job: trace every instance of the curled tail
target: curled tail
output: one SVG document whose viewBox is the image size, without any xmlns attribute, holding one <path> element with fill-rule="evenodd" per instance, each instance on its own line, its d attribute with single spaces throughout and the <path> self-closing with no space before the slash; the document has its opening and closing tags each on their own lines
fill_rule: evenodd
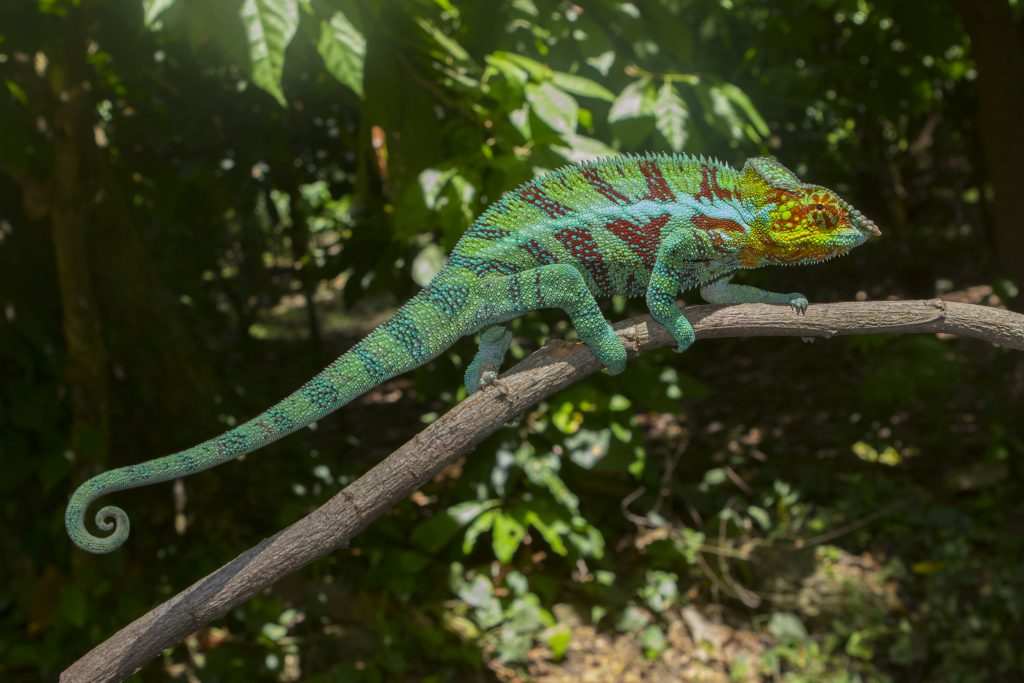
<svg viewBox="0 0 1024 683">
<path fill-rule="evenodd" d="M 83 483 L 73 494 L 66 510 L 65 521 L 69 536 L 78 547 L 93 553 L 108 553 L 123 544 L 129 533 L 129 521 L 125 511 L 115 506 L 101 507 L 95 518 L 99 530 L 112 532 L 104 537 L 96 536 L 85 527 L 86 512 L 94 501 L 105 494 L 178 478 L 211 468 L 267 445 L 323 417 L 391 378 L 421 365 L 436 357 L 462 336 L 474 331 L 473 315 L 467 303 L 469 291 L 467 286 L 432 283 L 381 325 L 296 391 L 274 406 L 240 426 L 193 447 L 161 458 L 104 472 Z"/>
</svg>

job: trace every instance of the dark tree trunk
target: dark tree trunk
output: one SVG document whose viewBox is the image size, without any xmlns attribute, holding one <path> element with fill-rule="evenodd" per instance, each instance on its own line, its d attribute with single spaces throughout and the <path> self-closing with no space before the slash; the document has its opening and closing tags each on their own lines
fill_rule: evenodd
<svg viewBox="0 0 1024 683">
<path fill-rule="evenodd" d="M 1024 128 L 1021 124 L 1021 117 L 1024 112 L 1024 31 L 1007 0 L 954 0 L 954 5 L 971 39 L 971 48 L 978 70 L 978 108 L 977 117 L 987 176 L 994 193 L 992 208 L 994 246 L 999 274 L 1012 280 L 1017 288 L 1017 296 L 1007 304 L 1015 310 L 1024 311 Z"/>
<path fill-rule="evenodd" d="M 62 325 L 67 348 L 66 377 L 73 410 L 70 444 L 73 451 L 88 462 L 105 462 L 109 448 L 109 406 L 108 357 L 89 260 L 90 216 L 94 203 L 94 190 L 89 165 L 95 150 L 93 135 L 93 105 L 86 61 L 85 23 L 80 15 L 68 19 L 62 69 L 53 69 L 51 79 L 55 104 L 50 123 L 53 128 L 53 170 L 48 185 L 51 189 L 51 221 L 62 307 Z"/>
</svg>

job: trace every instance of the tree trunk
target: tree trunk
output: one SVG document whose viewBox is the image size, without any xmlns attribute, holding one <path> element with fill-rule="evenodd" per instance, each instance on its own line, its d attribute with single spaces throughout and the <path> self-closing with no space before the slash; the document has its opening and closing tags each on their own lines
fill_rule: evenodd
<svg viewBox="0 0 1024 683">
<path fill-rule="evenodd" d="M 1020 121 L 1024 106 L 1024 33 L 1008 0 L 954 0 L 954 5 L 971 39 L 971 48 L 978 70 L 978 107 L 977 118 L 987 175 L 994 193 L 992 208 L 994 246 L 999 274 L 1013 281 L 1018 293 L 1008 304 L 1013 310 L 1024 311 L 1024 160 L 1024 128 Z"/>
<path fill-rule="evenodd" d="M 62 69 L 56 70 L 51 82 L 56 98 L 51 123 L 53 127 L 53 168 L 49 186 L 52 192 L 51 220 L 62 309 L 63 331 L 67 348 L 66 375 L 73 411 L 70 441 L 73 452 L 88 462 L 105 462 L 109 448 L 109 411 L 108 358 L 90 267 L 88 244 L 89 218 L 93 204 L 92 184 L 87 162 L 94 151 L 91 85 L 87 79 L 86 46 L 82 16 L 68 19 Z"/>
</svg>

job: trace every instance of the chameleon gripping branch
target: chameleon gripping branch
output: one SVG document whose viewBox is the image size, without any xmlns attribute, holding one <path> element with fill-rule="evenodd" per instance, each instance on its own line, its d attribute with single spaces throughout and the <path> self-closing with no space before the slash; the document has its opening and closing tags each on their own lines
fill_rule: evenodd
<svg viewBox="0 0 1024 683">
<path fill-rule="evenodd" d="M 365 527 L 497 429 L 549 395 L 599 370 L 602 364 L 578 342 L 552 341 L 476 394 L 449 411 L 315 511 L 247 551 L 120 630 L 69 667 L 60 677 L 61 682 L 112 681 L 127 677 L 173 645 L 291 573 L 341 547 Z M 782 307 L 751 304 L 735 306 L 691 306 L 683 311 L 700 339 L 752 336 L 830 336 L 871 333 L 947 333 L 975 338 L 1013 349 L 1024 350 L 1024 315 L 987 307 L 934 300 L 816 304 L 798 318 Z M 646 316 L 618 323 L 614 331 L 632 356 L 677 344 L 673 335 Z"/>
<path fill-rule="evenodd" d="M 709 303 L 765 303 L 806 311 L 809 300 L 801 293 L 776 293 L 729 282 L 736 271 L 770 265 L 812 264 L 844 254 L 880 232 L 875 225 L 831 190 L 804 182 L 772 158 L 752 158 L 738 171 L 718 161 L 688 156 L 660 154 L 609 158 L 568 167 L 537 178 L 504 195 L 472 223 L 434 279 L 386 321 L 290 396 L 242 425 L 182 452 L 97 474 L 73 493 L 64 518 L 71 541 L 88 552 L 103 553 L 117 549 L 129 536 L 129 520 L 123 509 L 103 506 L 94 517 L 103 537 L 86 528 L 86 514 L 95 501 L 106 494 L 197 473 L 262 447 L 329 414 L 387 380 L 431 361 L 462 337 L 482 331 L 479 351 L 466 370 L 465 383 L 471 394 L 495 380 L 512 338 L 506 322 L 540 308 L 559 308 L 569 316 L 580 339 L 612 375 L 624 371 L 628 353 L 597 305 L 596 298 L 617 295 L 644 297 L 652 317 L 670 331 L 680 352 L 695 341 L 694 327 L 675 303 L 678 292 L 697 288 Z"/>
</svg>

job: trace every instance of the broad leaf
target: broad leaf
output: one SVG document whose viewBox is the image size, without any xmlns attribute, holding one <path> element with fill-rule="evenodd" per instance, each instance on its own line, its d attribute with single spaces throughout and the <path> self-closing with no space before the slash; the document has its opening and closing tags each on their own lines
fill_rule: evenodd
<svg viewBox="0 0 1024 683">
<path fill-rule="evenodd" d="M 359 95 L 364 96 L 363 83 L 366 42 L 365 38 L 340 10 L 334 14 L 329 20 L 321 22 L 317 49 L 327 69 L 338 81 L 347 86 Z"/>
<path fill-rule="evenodd" d="M 674 151 L 679 152 L 683 150 L 688 136 L 686 128 L 688 113 L 685 102 L 680 96 L 671 82 L 666 81 L 659 90 L 654 104 L 655 124 L 658 130 L 669 144 Z"/>
<path fill-rule="evenodd" d="M 514 53 L 503 51 L 495 51 L 492 56 L 512 63 L 528 72 L 532 79 L 540 81 L 546 79 L 550 72 L 550 68 L 544 64 L 528 57 Z"/>
<path fill-rule="evenodd" d="M 613 93 L 602 85 L 590 79 L 580 76 L 557 71 L 552 73 L 551 82 L 561 89 L 577 95 L 599 99 L 608 102 L 614 101 L 615 97 Z"/>
<path fill-rule="evenodd" d="M 493 550 L 497 559 L 501 562 L 506 564 L 510 562 L 526 534 L 526 529 L 520 521 L 508 513 L 500 512 L 494 521 L 492 533 Z"/>
<path fill-rule="evenodd" d="M 649 78 L 641 78 L 627 85 L 615 100 L 609 112 L 608 119 L 609 123 L 614 123 L 625 119 L 634 118 L 651 114 L 648 91 L 650 84 Z"/>
<path fill-rule="evenodd" d="M 298 24 L 298 3 L 294 0 L 244 0 L 240 13 L 247 35 L 253 82 L 258 86 L 272 95 L 283 107 L 285 100 L 281 87 L 281 81 L 286 49 L 296 31 Z"/>
<path fill-rule="evenodd" d="M 755 141 L 768 136 L 770 132 L 768 126 L 746 94 L 735 85 L 727 83 L 719 86 L 719 91 L 741 110 L 750 122 L 751 126 L 747 130 L 748 136 Z"/>
<path fill-rule="evenodd" d="M 574 133 L 577 121 L 578 105 L 574 98 L 550 83 L 534 84 L 526 85 L 525 92 L 526 98 L 535 114 L 557 132 L 563 135 L 569 135 Z"/>
</svg>

